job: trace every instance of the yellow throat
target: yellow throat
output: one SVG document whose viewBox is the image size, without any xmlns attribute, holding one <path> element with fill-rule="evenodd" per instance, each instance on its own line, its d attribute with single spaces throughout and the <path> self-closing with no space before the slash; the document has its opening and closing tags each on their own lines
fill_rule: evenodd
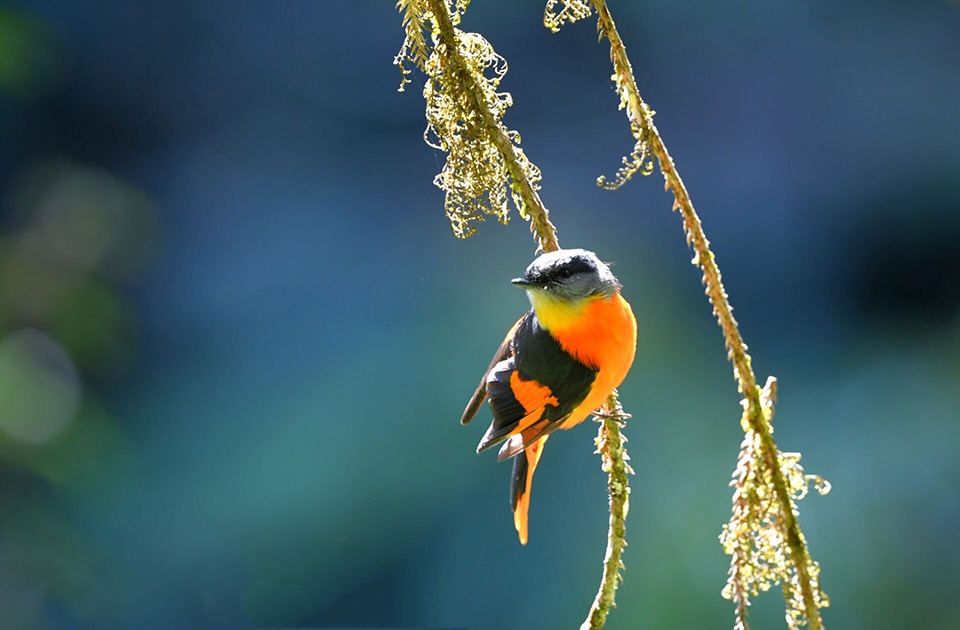
<svg viewBox="0 0 960 630">
<path fill-rule="evenodd" d="M 599 299 L 599 296 L 593 296 L 577 299 L 558 297 L 553 294 L 541 289 L 533 289 L 527 291 L 531 303 L 541 325 L 549 331 L 561 331 L 572 327 L 580 322 L 585 310 L 594 300 Z"/>
</svg>

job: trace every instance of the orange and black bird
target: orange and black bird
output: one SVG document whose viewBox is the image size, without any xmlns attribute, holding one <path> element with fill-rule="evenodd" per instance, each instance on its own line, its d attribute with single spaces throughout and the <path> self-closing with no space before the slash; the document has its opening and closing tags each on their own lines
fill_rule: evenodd
<svg viewBox="0 0 960 630">
<path fill-rule="evenodd" d="M 569 249 L 542 254 L 530 264 L 522 277 L 512 280 L 513 284 L 526 290 L 532 307 L 509 331 L 463 413 L 461 424 L 469 424 L 487 398 L 494 419 L 477 447 L 478 454 L 502 443 L 498 458 L 499 462 L 515 456 L 511 483 L 510 502 L 521 544 L 526 544 L 528 537 L 528 513 L 532 477 L 549 435 L 557 428 L 568 429 L 581 422 L 599 408 L 626 376 L 634 360 L 637 336 L 636 321 L 629 304 L 620 294 L 620 284 L 607 265 L 592 252 L 580 249 Z"/>
</svg>

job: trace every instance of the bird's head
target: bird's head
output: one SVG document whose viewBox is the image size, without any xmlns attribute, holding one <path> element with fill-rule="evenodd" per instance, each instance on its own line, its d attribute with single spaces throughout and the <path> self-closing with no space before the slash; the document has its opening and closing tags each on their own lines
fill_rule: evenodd
<svg viewBox="0 0 960 630">
<path fill-rule="evenodd" d="M 530 264 L 522 277 L 512 280 L 513 284 L 526 290 L 539 319 L 550 329 L 549 322 L 562 326 L 568 324 L 588 304 L 594 300 L 612 297 L 619 291 L 620 285 L 607 264 L 603 262 L 592 252 L 581 249 L 559 250 L 541 255 Z"/>
</svg>

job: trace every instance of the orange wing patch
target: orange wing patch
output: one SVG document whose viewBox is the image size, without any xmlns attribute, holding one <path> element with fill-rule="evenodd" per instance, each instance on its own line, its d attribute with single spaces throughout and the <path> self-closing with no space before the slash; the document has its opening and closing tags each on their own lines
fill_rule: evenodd
<svg viewBox="0 0 960 630">
<path fill-rule="evenodd" d="M 523 380 L 515 370 L 510 376 L 510 386 L 515 398 L 528 413 L 518 423 L 514 430 L 509 433 L 510 436 L 523 432 L 538 422 L 546 410 L 546 405 L 558 406 L 558 399 L 553 395 L 550 388 L 534 380 Z"/>
<path fill-rule="evenodd" d="M 508 434 L 511 436 L 515 435 L 524 431 L 532 426 L 540 420 L 545 410 L 542 406 L 522 418 L 518 423 L 517 427 Z"/>
<path fill-rule="evenodd" d="M 541 384 L 534 380 L 522 380 L 516 370 L 510 375 L 510 386 L 514 396 L 528 414 L 547 405 L 558 406 L 558 401 L 549 387 Z"/>
</svg>

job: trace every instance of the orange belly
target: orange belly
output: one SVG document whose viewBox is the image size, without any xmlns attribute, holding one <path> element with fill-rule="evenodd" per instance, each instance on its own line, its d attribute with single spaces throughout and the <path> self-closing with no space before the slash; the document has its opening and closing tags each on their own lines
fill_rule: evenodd
<svg viewBox="0 0 960 630">
<path fill-rule="evenodd" d="M 574 324 L 560 329 L 550 329 L 551 333 L 564 349 L 582 363 L 598 371 L 597 378 L 587 397 L 563 423 L 562 428 L 567 429 L 581 422 L 596 410 L 601 407 L 613 390 L 623 382 L 634 360 L 637 337 L 637 324 L 630 305 L 618 293 L 610 298 L 595 300 L 585 307 L 583 314 Z"/>
</svg>

